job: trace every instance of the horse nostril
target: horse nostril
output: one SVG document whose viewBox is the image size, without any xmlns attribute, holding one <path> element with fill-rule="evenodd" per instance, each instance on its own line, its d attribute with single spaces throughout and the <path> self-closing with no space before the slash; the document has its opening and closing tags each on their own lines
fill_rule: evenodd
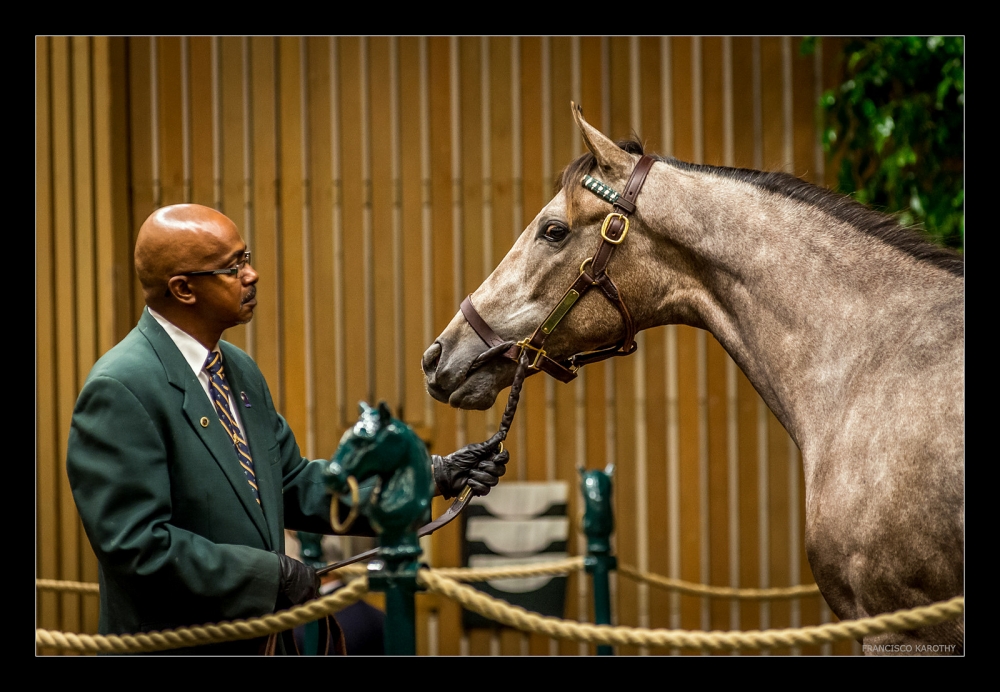
<svg viewBox="0 0 1000 692">
<path fill-rule="evenodd" d="M 422 358 L 421 364 L 425 376 L 430 377 L 435 373 L 441 356 L 442 349 L 439 343 L 435 342 L 426 350 Z"/>
</svg>

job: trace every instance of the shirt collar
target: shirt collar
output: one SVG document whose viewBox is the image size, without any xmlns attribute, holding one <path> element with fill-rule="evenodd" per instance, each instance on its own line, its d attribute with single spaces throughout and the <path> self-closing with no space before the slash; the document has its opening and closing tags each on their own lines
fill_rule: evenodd
<svg viewBox="0 0 1000 692">
<path fill-rule="evenodd" d="M 192 336 L 172 323 L 163 316 L 147 306 L 146 308 L 150 314 L 162 327 L 178 348 L 184 358 L 197 377 L 203 371 L 210 351 Z M 211 351 L 219 351 L 218 342 Z"/>
</svg>

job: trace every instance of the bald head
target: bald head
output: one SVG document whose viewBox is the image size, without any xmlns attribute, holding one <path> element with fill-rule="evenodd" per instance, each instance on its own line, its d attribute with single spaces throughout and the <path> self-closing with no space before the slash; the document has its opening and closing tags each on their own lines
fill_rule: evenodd
<svg viewBox="0 0 1000 692">
<path fill-rule="evenodd" d="M 223 214 L 211 208 L 196 204 L 180 204 L 162 207 L 153 212 L 142 225 L 137 236 L 134 255 L 137 274 L 144 290 L 146 303 L 153 307 L 169 299 L 166 295 L 169 278 L 182 272 L 222 266 L 218 263 L 230 252 L 232 236 L 240 236 L 235 224 Z"/>
</svg>

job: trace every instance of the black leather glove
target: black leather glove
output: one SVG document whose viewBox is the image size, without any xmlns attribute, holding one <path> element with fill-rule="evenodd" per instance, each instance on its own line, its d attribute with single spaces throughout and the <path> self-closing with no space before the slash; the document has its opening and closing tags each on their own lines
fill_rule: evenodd
<svg viewBox="0 0 1000 692">
<path fill-rule="evenodd" d="M 486 495 L 505 472 L 505 467 L 509 459 L 509 453 L 505 450 L 497 452 L 506 434 L 501 431 L 485 442 L 470 444 L 445 457 L 432 455 L 433 474 L 437 493 L 447 498 L 457 496 L 466 485 L 472 488 L 472 493 L 478 496 Z"/>
<path fill-rule="evenodd" d="M 280 568 L 279 591 L 277 605 L 278 609 L 283 609 L 302 604 L 317 597 L 321 581 L 313 568 L 284 554 L 278 553 Z"/>
</svg>

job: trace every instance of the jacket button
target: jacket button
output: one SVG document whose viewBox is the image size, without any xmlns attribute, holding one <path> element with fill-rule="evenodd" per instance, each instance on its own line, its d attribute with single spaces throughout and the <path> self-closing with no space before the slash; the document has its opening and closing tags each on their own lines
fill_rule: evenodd
<svg viewBox="0 0 1000 692">
<path fill-rule="evenodd" d="M 200 423 L 203 428 L 207 428 L 209 424 L 209 420 L 207 417 L 203 417 L 200 419 Z"/>
</svg>

